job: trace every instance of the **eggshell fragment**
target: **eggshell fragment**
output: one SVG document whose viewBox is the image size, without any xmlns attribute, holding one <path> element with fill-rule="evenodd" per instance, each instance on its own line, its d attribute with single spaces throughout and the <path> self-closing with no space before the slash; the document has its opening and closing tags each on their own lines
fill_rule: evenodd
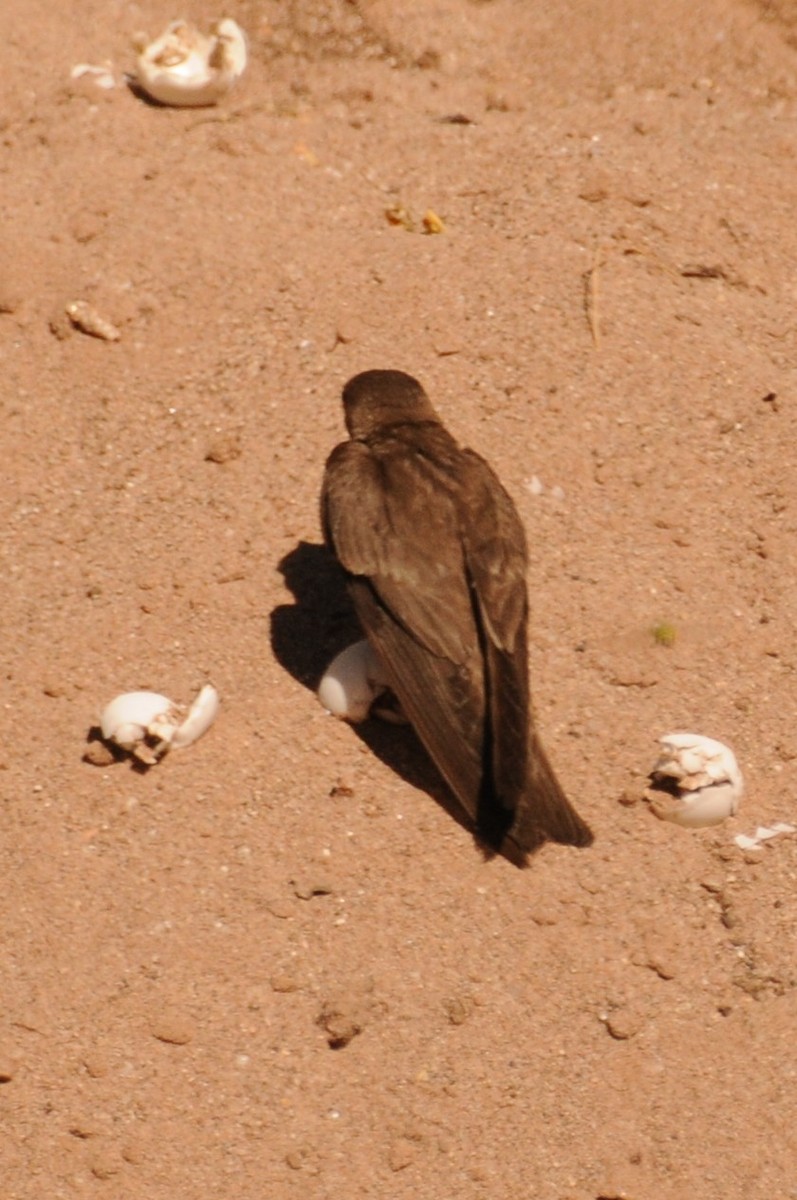
<svg viewBox="0 0 797 1200">
<path fill-rule="evenodd" d="M 690 828 L 701 828 L 718 824 L 737 812 L 744 789 L 742 773 L 730 748 L 714 739 L 691 733 L 679 732 L 666 735 L 660 739 L 662 749 L 651 774 L 654 781 L 673 780 L 677 791 L 675 796 L 652 798 L 651 806 L 656 816 Z"/>
<path fill-rule="evenodd" d="M 191 706 L 187 716 L 180 726 L 175 730 L 170 743 L 172 748 L 181 748 L 189 745 L 203 735 L 215 720 L 219 710 L 219 695 L 215 688 L 209 684 L 204 686 Z"/>
<path fill-rule="evenodd" d="M 183 107 L 215 105 L 233 86 L 244 70 L 247 62 L 247 50 L 245 34 L 235 21 L 227 18 L 218 22 L 208 37 L 184 20 L 173 21 L 160 37 L 149 43 L 143 34 L 137 40 L 138 53 L 136 71 L 138 84 L 150 97 L 165 105 Z"/>
<path fill-rule="evenodd" d="M 797 827 L 790 823 L 782 822 L 775 822 L 770 826 L 758 826 L 754 834 L 750 835 L 739 834 L 733 840 L 738 847 L 743 850 L 757 850 L 762 848 L 763 843 L 779 835 L 797 832 Z"/>
<path fill-rule="evenodd" d="M 113 742 L 134 755 L 142 762 L 152 765 L 170 749 L 188 746 L 204 733 L 215 720 L 219 707 L 218 692 L 210 685 L 204 685 L 185 717 L 184 708 L 161 694 L 143 691 L 121 694 L 111 701 L 102 712 L 100 723 L 103 738 L 108 742 Z"/>
<path fill-rule="evenodd" d="M 169 698 L 157 693 L 145 691 L 123 693 L 109 703 L 102 712 L 100 723 L 103 738 L 107 741 L 113 741 L 124 749 L 131 750 L 146 737 L 151 726 L 157 722 L 170 722 L 178 712 L 177 706 Z"/>
<path fill-rule="evenodd" d="M 376 655 L 367 640 L 360 640 L 338 654 L 330 665 L 320 683 L 317 694 L 321 705 L 334 716 L 355 723 L 365 720 L 369 715 L 373 703 L 386 689 L 388 685 Z"/>
</svg>

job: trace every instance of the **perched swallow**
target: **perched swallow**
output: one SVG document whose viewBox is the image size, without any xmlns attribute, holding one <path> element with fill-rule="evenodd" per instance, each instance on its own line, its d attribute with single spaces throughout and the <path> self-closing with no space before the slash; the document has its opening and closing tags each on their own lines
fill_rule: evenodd
<svg viewBox="0 0 797 1200">
<path fill-rule="evenodd" d="M 475 452 L 460 447 L 445 428 L 419 382 L 399 371 L 371 370 L 351 378 L 342 392 L 349 441 L 339 444 L 327 460 L 321 502 L 325 539 L 344 569 L 357 616 L 391 688 L 426 749 L 486 843 L 499 850 L 507 837 L 524 856 L 547 839 L 583 847 L 593 842 L 591 831 L 565 797 L 532 724 L 527 657 L 527 547 L 523 528 L 513 502 L 488 464 Z"/>
</svg>

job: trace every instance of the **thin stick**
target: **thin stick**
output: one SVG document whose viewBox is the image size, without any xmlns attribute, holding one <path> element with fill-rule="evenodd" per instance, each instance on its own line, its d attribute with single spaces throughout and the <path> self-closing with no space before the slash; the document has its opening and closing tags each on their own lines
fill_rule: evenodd
<svg viewBox="0 0 797 1200">
<path fill-rule="evenodd" d="M 594 253 L 592 265 L 585 277 L 586 286 L 585 291 L 585 311 L 595 349 L 601 349 L 599 271 L 603 263 L 600 253 L 600 248 L 596 245 Z"/>
</svg>

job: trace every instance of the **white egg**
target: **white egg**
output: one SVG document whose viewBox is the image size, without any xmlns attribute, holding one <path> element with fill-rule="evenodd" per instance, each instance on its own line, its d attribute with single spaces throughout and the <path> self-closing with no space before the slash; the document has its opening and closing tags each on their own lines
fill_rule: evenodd
<svg viewBox="0 0 797 1200">
<path fill-rule="evenodd" d="M 387 682 L 376 655 L 366 639 L 355 643 L 337 655 L 324 674 L 317 693 L 321 705 L 335 717 L 356 723 L 367 719 L 374 701 L 387 689 Z"/>
</svg>

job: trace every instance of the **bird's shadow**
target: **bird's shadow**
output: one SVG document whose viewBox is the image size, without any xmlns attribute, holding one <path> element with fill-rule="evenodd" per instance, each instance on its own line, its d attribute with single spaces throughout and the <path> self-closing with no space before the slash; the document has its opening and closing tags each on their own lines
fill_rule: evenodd
<svg viewBox="0 0 797 1200">
<path fill-rule="evenodd" d="M 363 636 L 346 589 L 344 573 L 335 558 L 324 545 L 301 542 L 283 558 L 278 568 L 295 600 L 294 604 L 279 605 L 271 612 L 271 645 L 277 661 L 299 682 L 310 690 L 316 690 L 327 667 L 339 652 Z M 494 857 L 495 852 L 478 838 L 470 821 L 448 788 L 410 726 L 371 719 L 351 726 L 352 731 L 383 762 L 410 785 L 426 792 L 455 820 L 471 833 L 486 859 Z"/>
</svg>

